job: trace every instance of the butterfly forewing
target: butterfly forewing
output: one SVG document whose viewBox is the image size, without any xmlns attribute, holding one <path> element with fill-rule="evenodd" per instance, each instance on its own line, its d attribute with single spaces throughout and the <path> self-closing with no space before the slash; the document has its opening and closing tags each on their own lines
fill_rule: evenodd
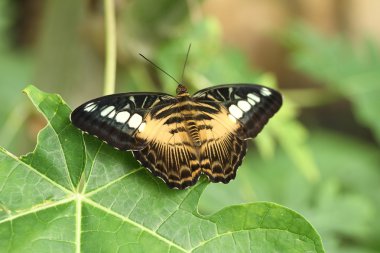
<svg viewBox="0 0 380 253">
<path fill-rule="evenodd" d="M 201 90 L 190 97 L 183 86 L 179 90 L 184 92 L 175 97 L 162 93 L 130 93 L 110 95 L 92 100 L 82 105 L 73 111 L 71 117 L 73 124 L 85 132 L 94 135 L 120 150 L 133 150 L 134 156 L 155 175 L 159 177 L 171 188 L 184 189 L 196 183 L 201 173 L 206 174 L 212 182 L 220 182 L 227 183 L 235 177 L 237 169 L 241 164 L 247 148 L 247 139 L 255 137 L 261 130 L 267 122 L 281 107 L 282 99 L 281 94 L 272 89 L 258 85 L 240 84 L 236 85 L 223 85 Z"/>
<path fill-rule="evenodd" d="M 221 103 L 228 111 L 228 115 L 232 120 L 236 119 L 242 126 L 242 130 L 244 130 L 244 138 L 254 138 L 262 129 L 269 119 L 278 111 L 282 104 L 282 97 L 280 93 L 270 88 L 258 85 L 246 84 L 239 84 L 235 85 L 221 85 L 202 90 L 194 94 L 193 97 L 198 100 L 203 102 L 210 101 L 216 101 Z"/>
<path fill-rule="evenodd" d="M 99 138 L 118 149 L 123 150 L 138 150 L 146 146 L 146 141 L 136 137 L 136 133 L 144 128 L 145 124 L 145 118 L 148 112 L 154 107 L 158 108 L 167 106 L 173 103 L 174 97 L 163 93 L 125 93 L 123 94 L 117 94 L 101 97 L 87 102 L 75 109 L 71 115 L 71 120 L 74 125 L 84 131 Z"/>
</svg>

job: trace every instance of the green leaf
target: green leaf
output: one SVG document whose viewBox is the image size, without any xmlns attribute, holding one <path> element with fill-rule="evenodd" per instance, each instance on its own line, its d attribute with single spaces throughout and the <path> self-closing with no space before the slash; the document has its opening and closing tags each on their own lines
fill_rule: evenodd
<svg viewBox="0 0 380 253">
<path fill-rule="evenodd" d="M 45 93 L 41 92 L 31 85 L 25 91 L 33 103 L 44 116 L 48 122 L 48 126 L 38 135 L 38 142 L 34 152 L 29 154 L 22 158 L 23 162 L 34 167 L 43 174 L 65 187 L 72 190 L 78 183 L 84 167 L 84 162 L 85 150 L 81 135 L 67 119 L 71 110 L 62 100 L 59 96 L 49 96 Z M 38 166 L 43 164 L 45 166 Z"/>
<path fill-rule="evenodd" d="M 93 137 L 84 135 L 69 123 L 70 110 L 58 95 L 44 93 L 30 85 L 25 91 L 39 111 L 44 115 L 48 122 L 47 126 L 39 133 L 37 146 L 33 152 L 20 159 L 0 148 L 0 249 L 7 252 L 198 252 L 324 252 L 320 237 L 313 227 L 300 215 L 293 211 L 273 203 L 262 202 L 228 207 L 210 216 L 204 216 L 198 212 L 198 201 L 208 182 L 203 179 L 195 186 L 183 191 L 169 189 L 165 184 L 137 165 L 130 153 L 114 150 Z"/>
<path fill-rule="evenodd" d="M 380 78 L 380 48 L 373 43 L 361 43 L 358 53 L 347 41 L 340 37 L 330 38 L 325 38 L 311 29 L 301 26 L 296 26 L 287 37 L 289 43 L 293 48 L 292 59 L 292 63 L 295 68 L 310 75 L 316 79 L 322 81 L 327 86 L 332 88 L 350 100 L 353 106 L 354 112 L 358 120 L 362 123 L 370 127 L 379 143 L 380 141 L 380 122 L 378 119 L 378 108 L 380 108 L 380 101 L 379 97 L 380 89 L 378 82 Z"/>
<path fill-rule="evenodd" d="M 292 161 L 288 156 L 285 150 L 278 150 L 275 157 L 269 160 L 265 159 L 256 152 L 246 157 L 243 163 L 249 166 L 240 168 L 236 179 L 228 185 L 211 184 L 202 195 L 199 205 L 200 210 L 210 213 L 232 204 L 263 200 L 276 202 L 301 212 L 316 228 L 322 237 L 326 252 L 378 252 L 380 248 L 378 237 L 380 233 L 380 222 L 377 218 L 380 214 L 380 163 L 378 147 L 374 144 L 368 143 L 337 132 L 322 130 L 311 129 L 309 143 L 313 154 L 320 169 L 322 179 L 312 184 L 297 170 L 292 165 Z M 207 203 L 213 203 L 212 207 Z M 352 250 L 357 247 L 357 251 Z"/>
</svg>

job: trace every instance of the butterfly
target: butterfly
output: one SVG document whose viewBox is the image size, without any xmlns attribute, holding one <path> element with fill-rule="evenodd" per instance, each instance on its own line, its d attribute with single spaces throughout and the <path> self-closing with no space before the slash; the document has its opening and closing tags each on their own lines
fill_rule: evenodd
<svg viewBox="0 0 380 253">
<path fill-rule="evenodd" d="M 200 90 L 191 96 L 184 85 L 178 84 L 175 97 L 164 93 L 127 93 L 115 94 L 96 98 L 85 103 L 74 110 L 71 115 L 71 121 L 76 127 L 89 134 L 97 137 L 117 149 L 127 151 L 132 151 L 135 158 L 154 175 L 160 178 L 171 188 L 184 189 L 195 184 L 201 174 L 205 174 L 211 182 L 221 182 L 226 183 L 235 178 L 237 169 L 241 164 L 247 150 L 247 141 L 257 135 L 268 121 L 280 108 L 282 104 L 282 95 L 276 90 L 259 85 L 251 84 L 220 85 Z"/>
</svg>

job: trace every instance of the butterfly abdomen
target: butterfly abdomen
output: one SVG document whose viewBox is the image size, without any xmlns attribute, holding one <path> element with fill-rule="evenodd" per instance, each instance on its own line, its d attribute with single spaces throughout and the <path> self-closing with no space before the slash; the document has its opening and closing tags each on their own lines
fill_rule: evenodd
<svg viewBox="0 0 380 253">
<path fill-rule="evenodd" d="M 199 135 L 199 131 L 196 124 L 195 120 L 188 118 L 186 116 L 184 117 L 188 119 L 185 121 L 186 129 L 188 133 L 192 140 L 195 147 L 200 147 L 201 145 L 201 140 Z"/>
</svg>

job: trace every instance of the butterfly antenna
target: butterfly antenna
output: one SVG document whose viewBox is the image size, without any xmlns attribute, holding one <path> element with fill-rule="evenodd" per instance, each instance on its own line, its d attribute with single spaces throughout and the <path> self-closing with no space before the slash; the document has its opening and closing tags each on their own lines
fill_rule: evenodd
<svg viewBox="0 0 380 253">
<path fill-rule="evenodd" d="M 187 64 L 189 54 L 191 47 L 191 43 L 190 43 L 187 51 L 186 58 L 184 63 L 181 77 L 181 80 L 183 83 L 184 79 L 184 74 L 185 68 Z"/>
<path fill-rule="evenodd" d="M 172 76 L 157 65 L 153 62 L 140 53 L 139 54 L 139 55 L 155 67 L 171 78 L 173 80 L 179 85 L 180 83 Z"/>
</svg>

